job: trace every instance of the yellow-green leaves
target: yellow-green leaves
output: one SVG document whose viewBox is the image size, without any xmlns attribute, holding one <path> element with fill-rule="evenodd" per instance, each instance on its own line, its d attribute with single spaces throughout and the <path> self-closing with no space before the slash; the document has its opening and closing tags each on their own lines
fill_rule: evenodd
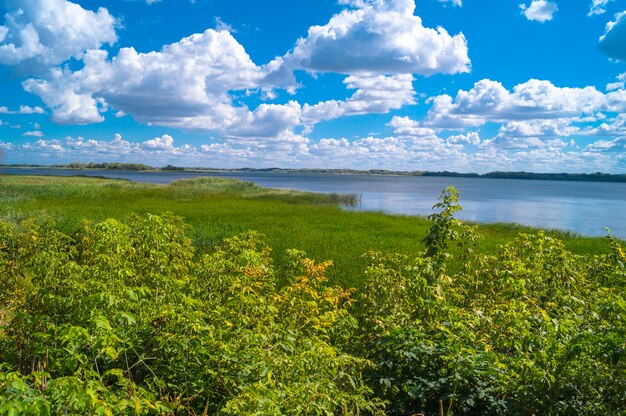
<svg viewBox="0 0 626 416">
<path fill-rule="evenodd" d="M 0 414 L 69 414 L 73 415 L 160 414 L 287 414 L 292 415 L 379 414 L 381 403 L 373 398 L 361 375 L 368 362 L 343 350 L 333 340 L 351 335 L 355 320 L 350 316 L 351 290 L 326 285 L 325 270 L 332 262 L 318 263 L 299 255 L 298 270 L 291 270 L 290 284 L 278 288 L 269 250 L 258 234 L 252 232 L 227 239 L 214 251 L 197 257 L 180 218 L 168 214 L 161 216 L 132 217 L 127 223 L 111 219 L 95 224 L 85 223 L 74 239 L 57 232 L 52 224 L 31 221 L 17 228 L 4 223 L 0 226 L 0 271 L 17 270 L 0 290 L 0 299 L 13 299 L 0 324 Z M 29 287 L 14 276 L 28 277 Z"/>
</svg>

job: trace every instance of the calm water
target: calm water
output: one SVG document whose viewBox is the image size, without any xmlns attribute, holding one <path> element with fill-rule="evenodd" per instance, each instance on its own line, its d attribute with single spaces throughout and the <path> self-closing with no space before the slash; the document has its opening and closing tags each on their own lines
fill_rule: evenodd
<svg viewBox="0 0 626 416">
<path fill-rule="evenodd" d="M 483 222 L 511 222 L 534 226 L 567 230 L 587 235 L 605 235 L 605 227 L 609 227 L 615 236 L 626 239 L 626 183 L 606 183 L 460 178 L 314 174 L 304 173 L 236 172 L 210 174 L 179 172 L 92 171 L 86 170 L 25 169 L 3 168 L 0 172 L 6 174 L 30 174 L 68 176 L 81 174 L 155 183 L 167 183 L 177 179 L 201 176 L 217 176 L 252 181 L 264 187 L 297 189 L 306 191 L 330 193 L 355 193 L 363 196 L 358 210 L 378 210 L 392 213 L 429 215 L 441 192 L 447 185 L 453 185 L 460 191 L 463 210 L 459 215 L 461 219 Z"/>
</svg>

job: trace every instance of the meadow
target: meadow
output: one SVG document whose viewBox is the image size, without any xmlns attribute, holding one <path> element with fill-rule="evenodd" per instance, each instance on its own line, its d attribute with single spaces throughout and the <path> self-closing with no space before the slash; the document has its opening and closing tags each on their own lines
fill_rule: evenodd
<svg viewBox="0 0 626 416">
<path fill-rule="evenodd" d="M 509 225 L 470 225 L 454 217 L 461 207 L 457 190 L 446 188 L 428 218 L 341 211 L 337 203 L 354 203 L 354 197 L 262 189 L 247 183 L 217 179 L 184 181 L 165 186 L 96 179 L 4 176 L 0 187 L 0 415 L 367 415 L 618 415 L 626 408 L 626 256 L 621 242 L 613 238 L 591 239 Z"/>
<path fill-rule="evenodd" d="M 305 251 L 310 257 L 321 260 L 333 260 L 334 266 L 328 270 L 331 281 L 346 287 L 359 287 L 362 283 L 362 271 L 366 264 L 362 254 L 372 250 L 418 255 L 424 248 L 422 240 L 428 232 L 429 222 L 426 218 L 415 216 L 389 215 L 377 212 L 354 212 L 341 209 L 340 204 L 352 205 L 358 202 L 358 195 L 321 194 L 261 188 L 251 183 L 219 178 L 203 178 L 176 182 L 169 185 L 162 185 L 96 178 L 78 177 L 22 176 L 0 175 L 0 219 L 13 221 L 28 217 L 45 215 L 51 217 L 62 231 L 71 234 L 77 230 L 83 220 L 123 219 L 132 214 L 159 214 L 170 212 L 182 217 L 185 223 L 190 225 L 189 233 L 199 251 L 211 249 L 225 238 L 250 230 L 263 234 L 272 250 L 273 259 L 279 264 L 284 264 L 286 250 L 294 248 Z M 479 224 L 478 229 L 484 237 L 478 244 L 477 251 L 486 253 L 510 240 L 519 232 L 532 232 L 532 228 L 514 224 Z M 606 238 L 581 237 L 567 232 L 553 231 L 549 234 L 562 239 L 567 248 L 576 254 L 598 254 L 608 252 L 609 244 Z"/>
</svg>

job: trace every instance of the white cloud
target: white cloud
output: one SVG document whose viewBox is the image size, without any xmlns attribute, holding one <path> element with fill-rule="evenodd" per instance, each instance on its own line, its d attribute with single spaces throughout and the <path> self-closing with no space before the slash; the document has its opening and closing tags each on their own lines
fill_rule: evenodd
<svg viewBox="0 0 626 416">
<path fill-rule="evenodd" d="M 611 140 L 599 140 L 586 146 L 584 151 L 595 152 L 622 152 L 626 151 L 626 137 L 621 137 Z"/>
<path fill-rule="evenodd" d="M 104 120 L 100 113 L 98 106 L 98 102 L 85 88 L 81 81 L 80 77 L 81 71 L 73 74 L 67 70 L 63 70 L 56 68 L 51 70 L 47 80 L 37 79 L 28 79 L 22 83 L 24 89 L 28 92 L 35 94 L 40 97 L 47 107 L 52 110 L 52 120 L 57 123 L 62 124 L 86 124 L 100 122 Z M 87 54 L 94 53 L 98 53 L 95 51 L 91 51 Z"/>
<path fill-rule="evenodd" d="M 442 95 L 429 99 L 433 104 L 422 125 L 438 128 L 450 128 L 450 129 L 481 126 L 489 121 L 500 122 L 519 120 L 534 120 L 568 118 L 574 118 L 586 115 L 592 115 L 600 111 L 621 112 L 626 110 L 626 91 L 621 89 L 604 94 L 593 87 L 578 88 L 556 87 L 551 82 L 532 79 L 516 86 L 511 93 L 498 82 L 486 79 L 476 82 L 470 91 L 459 90 L 456 96 Z"/>
<path fill-rule="evenodd" d="M 545 147 L 545 143 L 541 139 L 537 137 L 510 137 L 502 136 L 498 135 L 492 139 L 485 141 L 483 144 L 484 147 L 489 147 L 491 146 L 506 150 L 518 149 L 541 148 Z"/>
<path fill-rule="evenodd" d="M 622 89 L 624 88 L 625 84 L 623 81 L 619 81 L 621 82 L 608 83 L 606 86 L 606 90 L 608 91 L 612 91 Z"/>
<path fill-rule="evenodd" d="M 588 13 L 588 16 L 604 14 L 606 11 L 606 6 L 611 0 L 592 0 L 592 5 L 591 3 L 590 9 Z"/>
<path fill-rule="evenodd" d="M 302 69 L 315 72 L 334 72 L 353 75 L 364 73 L 389 74 L 412 74 L 429 75 L 437 73 L 451 74 L 469 72 L 470 64 L 466 40 L 463 34 L 451 35 L 442 27 L 435 29 L 425 28 L 420 17 L 414 15 L 415 4 L 413 0 L 346 0 L 339 3 L 351 5 L 355 9 L 347 9 L 332 17 L 326 25 L 309 27 L 307 36 L 298 40 L 293 51 L 273 64 L 275 68 Z"/>
<path fill-rule="evenodd" d="M 296 128 L 303 126 L 307 132 L 318 122 L 342 116 L 388 112 L 416 102 L 412 74 L 456 73 L 470 71 L 466 40 L 462 34 L 451 36 L 442 28 L 432 29 L 423 27 L 421 19 L 413 14 L 415 7 L 414 0 L 344 0 L 339 2 L 350 7 L 333 17 L 327 25 L 310 27 L 308 38 L 299 40 L 293 51 L 263 66 L 257 66 L 230 32 L 232 28 L 216 17 L 216 25 L 223 30 L 217 31 L 212 29 L 186 37 L 155 52 L 141 53 L 132 48 L 121 48 L 116 56 L 110 57 L 106 51 L 97 49 L 104 41 L 115 42 L 115 21 L 104 8 L 97 12 L 78 11 L 79 21 L 108 17 L 112 35 L 97 41 L 83 54 L 86 45 L 76 49 L 74 56 L 82 58 L 84 66 L 74 72 L 68 67 L 55 67 L 39 78 L 26 79 L 22 84 L 24 90 L 39 96 L 52 113 L 51 119 L 58 124 L 89 124 L 103 121 L 105 113 L 112 109 L 114 117 L 132 116 L 137 122 L 215 133 L 227 138 L 246 138 L 263 137 L 276 139 L 293 136 Z M 288 93 L 295 93 L 292 71 L 299 68 L 314 71 L 324 70 L 314 62 L 335 62 L 341 67 L 327 69 L 350 75 L 344 81 L 348 89 L 356 90 L 347 100 L 333 100 L 302 106 L 296 101 L 279 104 L 263 104 L 250 108 L 237 99 L 237 95 L 259 94 L 261 99 L 275 99 L 275 88 L 286 88 Z M 56 58 L 44 61 L 49 64 L 68 58 L 60 52 Z M 65 2 L 65 6 L 73 10 L 79 6 Z M 51 5 L 62 0 L 44 0 Z M 82 30 L 81 22 L 74 30 Z M 91 22 L 94 30 L 99 26 Z"/>
<path fill-rule="evenodd" d="M 12 0 L 7 8 L 4 24 L 0 28 L 0 64 L 17 67 L 26 72 L 39 71 L 47 66 L 59 64 L 72 57 L 80 59 L 86 50 L 99 48 L 106 43 L 112 45 L 118 39 L 115 30 L 118 23 L 105 8 L 99 8 L 96 12 L 84 9 L 80 5 L 64 0 Z"/>
<path fill-rule="evenodd" d="M 0 142 L 0 150 L 12 150 L 16 147 L 15 146 L 14 144 L 1 141 Z"/>
<path fill-rule="evenodd" d="M 214 17 L 215 25 L 215 30 L 218 31 L 222 31 L 224 30 L 233 33 L 237 33 L 237 31 L 229 24 L 223 21 L 220 16 L 216 16 Z"/>
<path fill-rule="evenodd" d="M 43 137 L 44 135 L 44 133 L 38 130 L 33 130 L 35 131 L 31 131 L 23 133 L 23 136 L 30 137 Z"/>
<path fill-rule="evenodd" d="M 438 0 L 439 2 L 446 3 L 451 3 L 455 6 L 461 7 L 462 5 L 462 0 Z"/>
<path fill-rule="evenodd" d="M 432 137 L 436 135 L 436 130 L 434 129 L 421 126 L 418 122 L 413 120 L 406 116 L 400 117 L 395 115 L 387 125 L 392 127 L 394 134 L 402 136 L 411 136 Z"/>
<path fill-rule="evenodd" d="M 622 113 L 613 118 L 608 119 L 601 123 L 598 127 L 594 129 L 590 129 L 587 133 L 594 136 L 599 137 L 609 137 L 622 136 L 626 137 L 626 114 Z"/>
<path fill-rule="evenodd" d="M 159 52 L 139 53 L 132 48 L 122 48 L 114 59 L 108 60 L 106 51 L 89 51 L 84 58 L 84 68 L 75 72 L 56 68 L 47 79 L 29 79 L 23 83 L 24 89 L 39 96 L 53 112 L 53 120 L 58 123 L 75 124 L 98 122 L 102 120 L 101 109 L 104 105 L 113 107 L 119 115 L 130 114 L 139 122 L 215 132 L 228 135 L 249 134 L 274 135 L 298 123 L 300 106 L 296 103 L 281 105 L 261 105 L 253 112 L 243 105 L 235 107 L 230 91 L 254 89 L 264 85 L 265 72 L 253 63 L 243 47 L 228 32 L 209 29 L 201 34 L 194 34 L 176 43 L 164 46 Z M 268 132 L 261 131 L 264 126 Z"/>
<path fill-rule="evenodd" d="M 248 111 L 243 115 L 241 119 L 231 126 L 223 133 L 227 136 L 236 137 L 276 137 L 287 136 L 290 134 L 290 130 L 299 124 L 301 112 L 301 107 L 299 103 L 295 101 L 290 101 L 285 104 L 261 104 L 252 112 Z"/>
<path fill-rule="evenodd" d="M 615 20 L 608 22 L 605 28 L 605 34 L 600 37 L 599 48 L 609 57 L 618 60 L 626 61 L 626 11 L 624 11 L 615 15 Z"/>
<path fill-rule="evenodd" d="M 344 101 L 334 100 L 326 101 L 313 105 L 305 104 L 302 109 L 302 122 L 306 125 L 312 125 L 323 120 L 328 120 L 348 115 L 355 115 L 377 113 L 386 113 L 392 110 L 399 109 L 406 105 L 415 103 L 415 93 L 412 83 L 414 79 L 410 73 L 390 76 L 380 75 L 351 75 L 344 79 L 343 83 L 350 89 L 357 90 L 353 95 Z"/>
<path fill-rule="evenodd" d="M 527 6 L 524 4 L 520 4 L 519 6 L 522 10 L 522 12 L 528 20 L 542 22 L 542 23 L 553 19 L 554 15 L 558 10 L 557 4 L 553 2 L 545 0 L 532 0 L 531 4 Z"/>
<path fill-rule="evenodd" d="M 111 107 L 115 110 L 115 116 L 131 115 L 139 122 L 194 130 L 215 132 L 226 137 L 278 137 L 291 134 L 293 129 L 303 123 L 309 128 L 319 121 L 349 115 L 387 112 L 415 102 L 411 74 L 382 75 L 362 74 L 348 76 L 344 81 L 348 89 L 356 90 L 352 96 L 344 101 L 333 100 L 302 107 L 295 100 L 284 104 L 261 104 L 253 110 L 233 102 L 232 91 L 255 91 L 275 87 L 268 80 L 267 69 L 255 65 L 242 47 L 229 32 L 210 29 L 201 34 L 196 34 L 164 47 L 159 52 L 139 53 L 132 48 L 122 48 L 116 56 L 109 60 L 106 51 L 88 51 L 84 57 L 84 67 L 76 72 L 58 68 L 51 71 L 46 79 L 30 79 L 23 82 L 24 89 L 39 96 L 52 111 L 52 120 L 61 124 L 83 124 L 103 121 L 102 112 Z"/>
<path fill-rule="evenodd" d="M 66 137 L 62 139 L 40 139 L 34 142 L 19 144 L 11 144 L 12 152 L 11 156 L 37 158 L 53 156 L 56 160 L 73 161 L 103 161 L 120 160 L 134 162 L 141 160 L 167 164 L 171 161 L 176 160 L 183 163 L 192 161 L 202 154 L 195 148 L 189 145 L 175 146 L 172 136 L 166 135 L 142 142 L 131 142 L 123 139 L 120 134 L 115 134 L 114 140 L 102 140 L 86 139 L 82 137 Z"/>
<path fill-rule="evenodd" d="M 143 147 L 150 149 L 167 150 L 171 150 L 175 147 L 173 146 L 174 140 L 170 135 L 164 134 L 163 136 L 154 138 L 155 139 L 148 140 L 141 143 Z"/>
<path fill-rule="evenodd" d="M 146 141 L 126 141 L 118 133 L 111 141 L 68 137 L 61 139 L 43 139 L 20 144 L 0 142 L 0 149 L 4 149 L 7 163 L 20 160 L 91 161 L 140 161 L 157 166 L 165 165 L 231 167 L 254 166 L 268 167 L 277 165 L 278 160 L 283 167 L 342 167 L 362 169 L 425 170 L 441 170 L 442 166 L 453 166 L 456 171 L 530 170 L 539 171 L 588 171 L 625 169 L 626 159 L 618 157 L 626 150 L 624 137 L 609 140 L 601 139 L 581 149 L 561 139 L 541 139 L 537 137 L 507 137 L 500 135 L 488 140 L 482 140 L 476 131 L 443 139 L 434 134 L 416 131 L 417 135 L 405 134 L 378 138 L 366 137 L 352 141 L 342 138 L 326 138 L 313 143 L 299 135 L 272 140 L 252 138 L 209 143 L 196 147 L 189 145 L 176 145 L 174 139 L 166 134 Z M 393 123 L 399 128 L 411 124 L 409 119 L 398 117 Z M 472 143 L 471 151 L 464 147 Z"/>
<path fill-rule="evenodd" d="M 0 114 L 44 114 L 46 113 L 44 109 L 38 106 L 32 107 L 25 105 L 21 105 L 18 110 L 11 110 L 5 106 L 0 106 Z"/>
<path fill-rule="evenodd" d="M 5 39 L 9 31 L 9 28 L 5 26 L 0 26 L 0 43 L 4 42 Z"/>
<path fill-rule="evenodd" d="M 471 132 L 464 134 L 454 135 L 447 138 L 447 142 L 455 144 L 459 144 L 480 145 L 481 141 L 480 135 L 476 132 Z"/>
</svg>

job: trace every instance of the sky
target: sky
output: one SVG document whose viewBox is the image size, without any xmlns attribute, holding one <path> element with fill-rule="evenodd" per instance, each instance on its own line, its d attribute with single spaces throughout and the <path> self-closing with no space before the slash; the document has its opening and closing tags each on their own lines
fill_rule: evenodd
<svg viewBox="0 0 626 416">
<path fill-rule="evenodd" d="M 212 168 L 342 168 L 474 172 L 505 171 L 626 173 L 626 0 L 263 0 L 0 0 L 0 164 L 51 164 L 75 162 L 123 162 Z"/>
</svg>

